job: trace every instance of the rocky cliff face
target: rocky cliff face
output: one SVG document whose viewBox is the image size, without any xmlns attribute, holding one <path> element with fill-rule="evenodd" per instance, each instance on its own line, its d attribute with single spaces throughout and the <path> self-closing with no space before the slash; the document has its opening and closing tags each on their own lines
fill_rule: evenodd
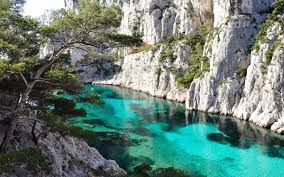
<svg viewBox="0 0 284 177">
<path fill-rule="evenodd" d="M 259 29 L 259 25 L 266 17 L 266 13 L 272 7 L 273 1 L 263 1 L 261 5 L 254 1 L 241 1 L 237 5 L 231 1 L 224 10 L 229 10 L 226 23 L 219 26 L 217 35 L 213 38 L 212 45 L 212 51 L 205 53 L 210 59 L 210 71 L 204 78 L 200 78 L 193 81 L 188 92 L 186 104 L 187 108 L 193 110 L 202 110 L 210 112 L 233 115 L 239 118 L 252 121 L 260 126 L 270 128 L 279 133 L 283 133 L 283 78 L 284 74 L 283 65 L 283 17 L 280 16 L 283 14 L 283 7 L 278 15 L 274 10 L 272 14 L 276 14 L 273 20 L 269 20 Z M 258 38 L 264 38 L 267 40 L 255 41 L 256 34 L 259 34 Z M 249 49 L 254 44 L 259 46 L 251 52 Z M 282 3 L 282 8 L 284 3 L 279 1 L 277 3 Z"/>
<path fill-rule="evenodd" d="M 144 41 L 150 44 L 153 44 L 161 42 L 166 38 L 176 33 L 188 34 L 198 27 L 201 24 L 212 20 L 213 16 L 212 15 L 212 0 L 131 0 L 127 1 L 123 0 L 100 0 L 101 5 L 118 4 L 122 9 L 124 14 L 120 29 L 121 32 L 130 35 L 134 33 L 137 33 L 141 35 Z"/>
<path fill-rule="evenodd" d="M 42 133 L 36 145 L 31 135 L 32 127 L 33 122 L 24 119 L 18 127 L 16 132 L 18 135 L 16 142 L 18 143 L 13 150 L 24 150 L 28 148 L 39 149 L 44 159 L 39 160 L 38 154 L 32 154 L 28 161 L 23 159 L 18 153 L 16 160 L 12 158 L 16 156 L 11 156 L 7 162 L 0 162 L 5 164 L 1 164 L 0 177 L 16 177 L 21 176 L 32 177 L 36 176 L 53 177 L 91 177 L 98 176 L 102 177 L 119 176 L 123 176 L 127 173 L 118 166 L 116 162 L 112 160 L 108 160 L 101 156 L 101 155 L 96 149 L 89 146 L 85 141 L 68 136 L 63 136 L 57 133 L 51 132 L 45 133 L 49 128 L 44 125 L 37 124 L 35 132 L 37 136 Z M 6 127 L 0 123 L 0 137 L 1 141 Z M 43 160 L 49 161 L 43 165 Z M 7 165 L 8 170 L 5 170 L 5 165 Z M 8 164 L 12 162 L 10 169 Z"/>
<path fill-rule="evenodd" d="M 272 130 L 280 133 L 284 133 L 284 114 L 283 110 L 284 100 L 284 49 L 283 22 L 274 22 L 267 30 L 266 41 L 260 42 L 258 48 L 251 53 L 251 63 L 247 70 L 247 75 L 243 89 L 244 94 L 234 112 L 234 115 L 242 119 L 252 121 L 258 125 L 264 127 L 271 127 Z M 279 18 L 283 20 L 283 16 Z"/>
<path fill-rule="evenodd" d="M 97 83 L 118 85 L 150 93 L 152 95 L 185 102 L 188 110 L 200 110 L 215 113 L 233 115 L 239 118 L 252 121 L 261 126 L 269 128 L 280 133 L 284 133 L 283 106 L 283 37 L 283 21 L 281 17 L 283 13 L 283 0 L 220 0 L 216 1 L 210 0 L 131 0 L 127 1 L 121 0 L 100 0 L 101 5 L 117 4 L 122 8 L 124 15 L 120 29 L 120 33 L 141 35 L 147 46 L 144 51 L 140 49 L 136 52 L 125 50 L 116 64 L 122 69 L 106 77 L 101 75 L 97 80 L 97 73 L 88 79 Z M 181 76 L 195 72 L 194 64 L 197 60 L 192 57 L 193 46 L 188 44 L 186 37 L 191 36 L 203 26 L 210 26 L 211 30 L 203 47 L 203 57 L 208 58 L 205 62 L 210 63 L 210 67 L 201 74 L 196 74 L 193 80 L 184 88 L 177 87 L 176 80 Z M 263 35 L 267 40 L 256 41 L 257 34 L 261 33 L 261 24 L 267 20 L 267 15 L 272 13 L 274 3 L 279 6 L 277 10 L 278 20 L 273 19 L 270 23 L 268 28 L 263 31 L 269 31 Z M 255 43 L 259 45 L 258 49 L 250 50 Z M 266 56 L 270 55 L 270 61 L 266 63 Z M 173 40 L 168 40 L 172 36 Z"/>
<path fill-rule="evenodd" d="M 254 4 L 254 1 L 242 1 L 238 2 L 234 1 L 226 1 L 222 2 L 218 1 L 214 1 L 214 10 L 213 12 L 215 16 L 214 26 L 216 30 L 210 42 L 208 42 L 210 50 L 207 45 L 206 54 L 210 60 L 210 71 L 202 78 L 197 79 L 193 81 L 188 92 L 187 108 L 194 110 L 202 110 L 217 113 L 232 114 L 242 95 L 242 90 L 243 78 L 238 78 L 237 74 L 237 70 L 241 68 L 246 68 L 250 63 L 250 46 L 254 44 L 255 37 L 258 31 L 259 25 L 266 17 L 268 11 L 271 7 L 272 3 L 263 2 L 264 6 Z"/>
<path fill-rule="evenodd" d="M 158 46 L 156 50 L 150 49 L 146 52 L 133 54 L 125 56 L 121 62 L 121 67 L 119 72 L 109 79 L 104 79 L 103 81 L 97 80 L 94 81 L 95 84 L 104 84 L 117 85 L 129 88 L 140 91 L 146 92 L 152 95 L 182 102 L 184 102 L 186 98 L 186 89 L 178 89 L 176 85 L 176 78 L 180 75 L 184 73 L 188 66 L 187 57 L 188 49 L 185 47 L 178 44 L 171 49 L 176 51 L 172 53 L 176 57 L 173 61 L 172 58 L 165 58 L 165 60 L 161 59 L 161 56 L 165 46 Z"/>
</svg>

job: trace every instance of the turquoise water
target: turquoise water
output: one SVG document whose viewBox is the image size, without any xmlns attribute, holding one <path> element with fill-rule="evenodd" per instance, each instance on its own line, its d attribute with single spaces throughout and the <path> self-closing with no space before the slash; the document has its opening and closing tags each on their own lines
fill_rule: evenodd
<svg viewBox="0 0 284 177">
<path fill-rule="evenodd" d="M 98 149 L 106 158 L 116 160 L 119 165 L 130 173 L 136 165 L 148 164 L 155 168 L 161 168 L 172 167 L 183 170 L 189 173 L 193 172 L 202 175 L 210 177 L 284 177 L 284 138 L 269 131 L 255 126 L 253 124 L 229 117 L 198 112 L 189 112 L 184 109 L 184 105 L 152 97 L 145 94 L 121 88 L 109 86 L 95 86 L 87 85 L 84 90 L 99 93 L 106 104 L 100 106 L 89 103 L 77 103 L 77 107 L 84 108 L 87 112 L 87 117 L 77 117 L 70 120 L 70 123 L 96 132 L 97 138 L 89 143 Z M 69 97 L 75 99 L 75 95 Z"/>
</svg>

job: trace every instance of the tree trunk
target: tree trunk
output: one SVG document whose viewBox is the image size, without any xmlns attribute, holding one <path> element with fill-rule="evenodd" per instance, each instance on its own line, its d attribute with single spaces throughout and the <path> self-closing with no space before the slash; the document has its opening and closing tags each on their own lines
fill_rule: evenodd
<svg viewBox="0 0 284 177">
<path fill-rule="evenodd" d="M 3 138 L 0 148 L 0 152 L 5 152 L 11 149 L 11 141 L 13 137 L 14 131 L 16 128 L 18 121 L 18 116 L 16 115 L 17 116 L 12 115 L 12 118 L 8 127 Z"/>
<path fill-rule="evenodd" d="M 37 123 L 37 121 L 34 121 L 33 126 L 31 132 L 33 141 L 37 146 L 38 142 L 38 141 L 35 131 Z"/>
<path fill-rule="evenodd" d="M 13 115 L 12 113 L 10 124 L 8 128 L 5 133 L 4 137 L 0 146 L 0 152 L 6 151 L 10 149 L 11 145 L 11 141 L 13 137 L 13 135 L 18 123 L 19 123 L 20 117 L 19 117 L 21 112 L 25 107 L 25 105 L 29 98 L 29 96 L 31 92 L 35 85 L 46 70 L 50 68 L 59 58 L 62 53 L 71 45 L 67 46 L 66 45 L 62 47 L 52 54 L 51 57 L 46 64 L 41 67 L 37 72 L 32 82 L 28 83 L 25 78 L 23 79 L 26 85 L 26 90 L 21 95 L 17 105 L 15 109 Z"/>
<path fill-rule="evenodd" d="M 25 106 L 25 104 L 27 101 L 29 97 L 29 95 L 34 85 L 32 85 L 32 87 L 28 86 L 24 94 L 20 96 L 18 103 L 13 113 L 12 112 L 10 123 L 7 130 L 6 131 L 1 144 L 0 147 L 0 152 L 5 152 L 11 149 L 11 142 L 13 138 L 13 135 L 19 121 L 20 117 L 19 117 Z"/>
</svg>

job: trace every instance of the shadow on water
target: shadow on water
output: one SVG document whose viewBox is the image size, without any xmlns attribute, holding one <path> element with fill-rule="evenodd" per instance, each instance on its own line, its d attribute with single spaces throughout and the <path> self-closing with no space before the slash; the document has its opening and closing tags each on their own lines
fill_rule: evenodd
<svg viewBox="0 0 284 177">
<path fill-rule="evenodd" d="M 134 140 L 124 136 L 120 133 L 100 132 L 96 133 L 98 137 L 97 139 L 91 142 L 89 142 L 89 144 L 97 149 L 105 158 L 110 159 L 114 159 L 120 166 L 122 168 L 129 172 L 130 172 L 134 169 L 131 168 L 142 161 L 147 164 L 151 165 L 155 164 L 153 160 L 145 156 L 141 156 L 137 157 L 132 156 L 126 151 L 126 147 L 135 146 L 146 140 Z"/>
<path fill-rule="evenodd" d="M 80 123 L 92 125 L 96 128 L 97 126 L 106 128 L 112 132 L 104 131 L 96 132 L 97 138 L 88 144 L 97 148 L 102 155 L 108 159 L 114 159 L 123 168 L 129 172 L 133 172 L 133 168 L 142 162 L 148 165 L 155 165 L 155 161 L 151 157 L 143 156 L 133 156 L 128 152 L 129 148 L 141 145 L 149 140 L 149 139 L 159 135 L 148 128 L 149 125 L 157 124 L 162 124 L 161 128 L 164 133 L 172 133 L 177 131 L 182 128 L 197 124 L 213 125 L 220 131 L 209 133 L 205 136 L 209 141 L 231 147 L 243 149 L 249 149 L 255 146 L 261 146 L 261 153 L 269 157 L 278 158 L 284 158 L 284 138 L 265 129 L 259 127 L 251 123 L 230 117 L 200 112 L 190 112 L 185 110 L 183 104 L 176 103 L 162 99 L 151 97 L 145 94 L 122 88 L 109 86 L 102 86 L 98 87 L 88 86 L 87 89 L 91 88 L 101 95 L 103 99 L 134 100 L 140 100 L 146 102 L 142 104 L 134 103 L 127 104 L 132 112 L 136 114 L 136 119 L 127 119 L 123 120 L 125 124 L 130 125 L 127 127 L 116 127 L 107 120 L 103 119 L 92 113 L 90 119 L 79 119 Z M 223 162 L 231 162 L 235 160 L 231 157 L 226 157 Z M 115 110 L 110 107 L 111 110 L 104 110 L 115 113 Z"/>
<path fill-rule="evenodd" d="M 248 122 L 231 117 L 211 114 L 199 112 L 190 112 L 187 119 L 189 124 L 195 124 L 197 123 L 202 124 L 206 124 L 210 123 L 217 127 L 221 133 L 211 133 L 207 135 L 207 139 L 221 144 L 227 144 L 231 146 L 236 147 L 243 149 L 248 149 L 257 144 L 262 145 L 262 153 L 270 157 L 284 158 L 283 150 L 284 144 L 284 139 L 281 135 L 277 135 L 270 131 L 257 126 L 250 122 Z"/>
</svg>

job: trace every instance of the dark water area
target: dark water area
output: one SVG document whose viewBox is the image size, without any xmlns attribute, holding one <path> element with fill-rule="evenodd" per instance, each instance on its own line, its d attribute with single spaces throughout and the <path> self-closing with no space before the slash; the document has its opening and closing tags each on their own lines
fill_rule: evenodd
<svg viewBox="0 0 284 177">
<path fill-rule="evenodd" d="M 221 177 L 284 177 L 284 140 L 283 136 L 277 135 L 265 129 L 258 127 L 251 123 L 239 120 L 232 117 L 211 114 L 200 112 L 190 112 L 184 109 L 184 105 L 166 100 L 152 97 L 142 93 L 122 88 L 110 86 L 98 86 L 86 85 L 84 89 L 89 92 L 94 92 L 100 94 L 105 104 L 103 105 L 98 105 L 86 102 L 77 102 L 77 108 L 84 108 L 87 112 L 87 116 L 73 118 L 69 120 L 71 124 L 91 130 L 96 134 L 97 138 L 88 143 L 92 146 L 96 147 L 105 158 L 114 160 L 123 168 L 129 172 L 132 172 L 134 167 L 143 164 L 149 164 L 153 169 L 172 167 L 182 170 L 190 174 L 199 174 L 200 176 Z M 77 95 L 68 95 L 69 98 L 75 99 Z"/>
</svg>

